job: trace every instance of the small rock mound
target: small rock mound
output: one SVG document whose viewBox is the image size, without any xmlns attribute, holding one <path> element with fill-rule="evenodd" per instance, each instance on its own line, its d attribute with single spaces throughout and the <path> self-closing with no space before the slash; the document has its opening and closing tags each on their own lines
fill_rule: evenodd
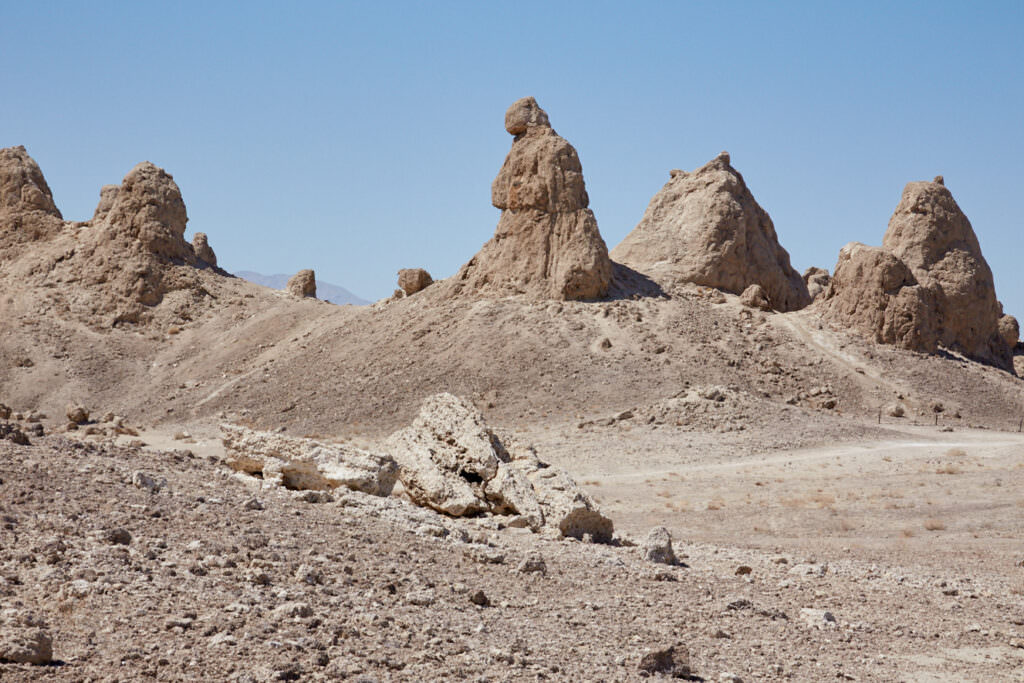
<svg viewBox="0 0 1024 683">
<path fill-rule="evenodd" d="M 992 275 L 969 220 L 961 210 L 939 176 L 932 182 L 908 182 L 891 219 L 880 250 L 855 244 L 842 248 L 834 279 L 826 296 L 828 317 L 844 325 L 850 325 L 880 341 L 932 353 L 941 346 L 1005 368 L 1012 368 L 1012 346 L 1008 345 L 1000 327 L 1002 310 L 996 296 Z"/>
<path fill-rule="evenodd" d="M 772 310 L 771 302 L 761 286 L 757 284 L 753 284 L 746 288 L 740 296 L 740 303 L 745 306 L 766 311 Z"/>
<path fill-rule="evenodd" d="M 476 515 L 485 512 L 512 516 L 511 524 L 522 524 L 536 531 L 545 528 L 555 529 L 564 536 L 582 538 L 588 535 L 595 541 L 606 542 L 612 539 L 613 525 L 566 473 L 539 460 L 533 450 L 499 438 L 485 423 L 480 413 L 458 397 L 444 393 L 427 398 L 412 426 L 394 433 L 388 440 L 386 448 L 398 462 L 400 480 L 408 497 L 417 504 L 454 516 Z"/>
<path fill-rule="evenodd" d="M 429 272 L 421 268 L 412 268 L 398 270 L 398 285 L 406 297 L 421 291 L 434 282 Z"/>
<path fill-rule="evenodd" d="M 641 555 L 646 561 L 663 564 L 674 565 L 678 563 L 672 544 L 672 540 L 670 532 L 664 527 L 654 527 L 650 532 L 641 546 Z"/>
<path fill-rule="evenodd" d="M 455 292 L 499 296 L 521 294 L 538 299 L 579 300 L 601 298 L 607 293 L 612 277 L 612 266 L 586 193 L 581 165 L 576 150 L 550 127 L 547 115 L 531 96 L 515 102 L 506 113 L 506 130 L 516 138 L 502 168 L 492 185 L 492 204 L 502 212 L 494 237 L 463 267 L 454 279 Z"/>
<path fill-rule="evenodd" d="M 286 286 L 286 290 L 290 294 L 297 297 L 316 297 L 316 283 L 314 270 L 308 269 L 304 269 L 297 272 L 293 277 L 289 279 Z"/>
<path fill-rule="evenodd" d="M 689 678 L 691 674 L 689 651 L 682 645 L 674 645 L 667 648 L 651 652 L 642 657 L 639 664 L 639 670 L 648 674 L 662 674 L 676 678 Z"/>
<path fill-rule="evenodd" d="M 804 308 L 811 300 L 803 280 L 791 266 L 788 253 L 780 246 L 771 218 L 756 201 L 739 173 L 730 164 L 729 154 L 723 153 L 693 173 L 673 170 L 669 181 L 652 199 L 640 223 L 610 254 L 614 260 L 658 280 L 690 282 L 739 294 L 753 284 L 760 284 L 775 310 L 788 311 Z"/>
<path fill-rule="evenodd" d="M 1019 323 L 1015 317 L 1010 315 L 1004 315 L 999 318 L 998 327 L 1000 336 L 1009 349 L 1014 349 L 1019 342 L 1020 332 Z"/>
<path fill-rule="evenodd" d="M 14 609 L 6 609 L 0 617 L 0 661 L 18 664 L 43 665 L 49 664 L 53 661 L 52 638 L 44 622 L 30 614 L 23 614 Z"/>
</svg>

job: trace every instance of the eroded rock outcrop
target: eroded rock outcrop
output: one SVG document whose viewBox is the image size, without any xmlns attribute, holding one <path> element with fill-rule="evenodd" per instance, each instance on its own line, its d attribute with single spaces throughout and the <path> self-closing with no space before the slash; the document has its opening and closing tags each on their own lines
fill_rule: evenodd
<svg viewBox="0 0 1024 683">
<path fill-rule="evenodd" d="M 815 300 L 821 296 L 827 291 L 832 278 L 828 271 L 822 268 L 812 266 L 805 270 L 803 275 L 803 279 L 811 299 Z"/>
<path fill-rule="evenodd" d="M 804 281 L 790 264 L 789 255 L 780 245 L 771 219 L 754 198 L 739 172 L 731 166 L 729 154 L 723 153 L 693 173 L 673 169 L 669 181 L 652 199 L 640 223 L 610 254 L 614 260 L 660 281 L 691 282 L 739 294 L 752 285 L 760 285 L 774 310 L 789 311 L 805 307 L 811 301 Z"/>
<path fill-rule="evenodd" d="M 198 232 L 194 234 L 191 245 L 196 258 L 199 261 L 213 267 L 217 267 L 217 258 L 215 252 L 209 244 L 207 234 L 202 232 Z"/>
<path fill-rule="evenodd" d="M 503 211 L 494 236 L 459 272 L 454 279 L 457 292 L 496 296 L 522 294 L 539 299 L 576 300 L 600 298 L 607 293 L 612 277 L 612 265 L 589 203 L 577 151 L 551 128 L 547 115 L 531 96 L 515 102 L 506 113 L 505 128 L 515 139 L 504 164 L 492 185 L 492 204 Z"/>
<path fill-rule="evenodd" d="M 485 423 L 481 414 L 464 401 L 450 394 L 438 394 L 427 399 L 412 425 L 393 434 L 387 441 L 386 449 L 398 461 L 400 481 L 413 502 L 453 516 L 472 515 L 487 512 L 513 516 L 517 522 L 536 530 L 551 528 L 566 536 L 581 538 L 587 535 L 597 541 L 611 541 L 613 523 L 601 514 L 593 502 L 565 472 L 541 462 L 532 450 L 500 439 Z"/>
<path fill-rule="evenodd" d="M 379 496 L 389 495 L 396 481 L 397 467 L 392 458 L 346 445 L 322 443 L 314 440 L 252 430 L 238 425 L 221 425 L 222 439 L 226 452 L 226 464 L 234 470 L 250 474 L 259 474 L 265 482 L 278 484 L 292 489 L 315 490 L 328 490 L 341 487 Z"/>
<path fill-rule="evenodd" d="M 316 297 L 316 283 L 314 270 L 308 269 L 304 269 L 299 271 L 289 279 L 286 285 L 286 291 L 297 297 Z"/>
<path fill-rule="evenodd" d="M 920 284 L 906 265 L 899 259 L 884 249 L 851 242 L 841 249 L 833 277 L 824 298 L 827 302 L 828 317 L 860 332 L 878 343 L 885 343 L 912 350 L 935 352 L 938 340 L 938 295 L 934 288 Z"/>
<path fill-rule="evenodd" d="M 58 233 L 63 227 L 62 217 L 54 202 L 51 191 L 37 163 L 28 154 L 23 146 L 0 149 L 0 246 L 4 251 L 19 243 L 49 238 Z"/>
<path fill-rule="evenodd" d="M 1001 323 L 1002 309 L 997 300 L 992 275 L 970 223 L 957 204 L 939 176 L 932 182 L 908 182 L 879 249 L 854 243 L 843 248 L 824 302 L 827 318 L 860 331 L 880 342 L 931 353 L 941 346 L 1005 368 L 1012 368 L 1012 345 L 1008 344 L 1009 323 Z"/>
</svg>

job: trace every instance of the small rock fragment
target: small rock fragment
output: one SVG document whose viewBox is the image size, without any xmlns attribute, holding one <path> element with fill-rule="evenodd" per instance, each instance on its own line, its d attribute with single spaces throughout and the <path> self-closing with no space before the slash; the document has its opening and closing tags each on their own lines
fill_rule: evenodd
<svg viewBox="0 0 1024 683">
<path fill-rule="evenodd" d="M 677 644 L 664 649 L 648 653 L 641 658 L 639 665 L 640 671 L 651 673 L 659 673 L 678 678 L 688 677 L 691 673 L 688 650 L 684 646 Z"/>
</svg>

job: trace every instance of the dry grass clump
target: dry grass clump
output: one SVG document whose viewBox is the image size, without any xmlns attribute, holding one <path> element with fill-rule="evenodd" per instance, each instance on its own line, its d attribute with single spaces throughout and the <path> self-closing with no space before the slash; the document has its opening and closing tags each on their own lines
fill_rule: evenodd
<svg viewBox="0 0 1024 683">
<path fill-rule="evenodd" d="M 707 506 L 707 510 L 713 511 L 718 510 L 725 506 L 725 502 L 721 499 L 715 499 L 708 502 Z"/>
<path fill-rule="evenodd" d="M 962 471 L 959 467 L 954 464 L 950 463 L 945 464 L 941 465 L 936 469 L 936 474 L 946 474 L 953 475 L 962 473 Z"/>
<path fill-rule="evenodd" d="M 959 448 L 953 448 L 948 450 L 945 454 L 946 457 L 964 457 L 968 454 L 963 449 Z"/>
</svg>

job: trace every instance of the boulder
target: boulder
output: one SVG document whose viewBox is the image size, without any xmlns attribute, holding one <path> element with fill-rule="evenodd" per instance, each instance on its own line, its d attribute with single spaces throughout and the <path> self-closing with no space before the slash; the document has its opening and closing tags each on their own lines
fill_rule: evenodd
<svg viewBox="0 0 1024 683">
<path fill-rule="evenodd" d="M 1018 321 L 1014 316 L 1008 315 L 1004 315 L 999 318 L 998 325 L 999 334 L 1004 344 L 1012 350 L 1017 346 L 1020 336 L 1020 330 Z"/>
<path fill-rule="evenodd" d="M 7 662 L 19 664 L 42 665 L 51 663 L 53 658 L 52 643 L 52 638 L 46 630 L 39 628 L 22 628 L 6 626 L 0 628 L 0 662 Z"/>
<path fill-rule="evenodd" d="M 745 306 L 766 311 L 772 310 L 771 303 L 763 289 L 759 284 L 752 284 L 744 290 L 740 296 L 740 303 Z"/>
<path fill-rule="evenodd" d="M 667 183 L 651 200 L 641 221 L 611 253 L 613 259 L 660 282 L 690 282 L 739 294 L 754 284 L 760 284 L 775 310 L 788 311 L 804 308 L 811 300 L 803 280 L 790 264 L 789 256 L 779 243 L 772 221 L 766 211 L 757 203 L 740 174 L 731 165 L 728 153 L 723 153 L 693 173 L 673 169 Z"/>
<path fill-rule="evenodd" d="M 531 96 L 515 102 L 506 113 L 506 130 L 515 137 L 510 151 L 492 186 L 492 204 L 502 210 L 494 237 L 454 277 L 455 292 L 495 296 L 522 294 L 535 299 L 577 300 L 601 298 L 607 293 L 612 277 L 612 266 L 586 193 L 582 169 L 576 150 L 551 128 L 547 115 Z"/>
<path fill-rule="evenodd" d="M 644 560 L 651 562 L 670 565 L 674 565 L 678 562 L 672 546 L 672 540 L 671 535 L 666 528 L 658 526 L 652 529 L 641 546 L 641 554 Z"/>
<path fill-rule="evenodd" d="M 196 259 L 212 267 L 217 267 L 217 258 L 214 250 L 210 247 L 206 233 L 198 232 L 194 234 L 191 246 L 195 255 Z"/>
<path fill-rule="evenodd" d="M 265 482 L 280 484 L 290 489 L 307 490 L 328 490 L 341 487 L 379 496 L 386 496 L 390 494 L 396 480 L 397 466 L 392 458 L 346 445 L 322 443 L 314 440 L 258 431 L 235 425 L 223 424 L 221 428 L 226 464 L 233 469 L 250 474 L 259 474 Z"/>
<path fill-rule="evenodd" d="M 434 282 L 428 271 L 420 268 L 412 268 L 398 270 L 398 282 L 399 288 L 403 291 L 406 296 L 414 294 L 424 289 Z"/>
<path fill-rule="evenodd" d="M 299 271 L 289 279 L 286 286 L 286 290 L 294 296 L 301 297 L 316 297 L 316 284 L 314 271 L 310 269 L 304 269 Z"/>
<path fill-rule="evenodd" d="M 600 513 L 593 502 L 566 473 L 540 461 L 532 450 L 498 437 L 487 425 L 479 412 L 463 400 L 451 394 L 444 393 L 427 398 L 412 425 L 393 434 L 384 447 L 398 462 L 398 475 L 406 494 L 414 503 L 454 516 L 467 516 L 485 512 L 516 517 L 536 532 L 544 527 L 555 529 L 564 536 L 582 538 L 588 534 L 594 541 L 610 541 L 613 533 L 613 523 Z"/>
<path fill-rule="evenodd" d="M 827 270 L 822 268 L 812 266 L 805 270 L 803 277 L 804 282 L 808 290 L 808 293 L 812 300 L 816 300 L 827 291 L 828 287 L 831 282 L 831 276 Z"/>
<path fill-rule="evenodd" d="M 52 638 L 44 621 L 34 614 L 20 611 L 14 606 L 0 611 L 0 662 L 20 664 L 41 665 L 49 664 L 53 661 Z"/>
</svg>

